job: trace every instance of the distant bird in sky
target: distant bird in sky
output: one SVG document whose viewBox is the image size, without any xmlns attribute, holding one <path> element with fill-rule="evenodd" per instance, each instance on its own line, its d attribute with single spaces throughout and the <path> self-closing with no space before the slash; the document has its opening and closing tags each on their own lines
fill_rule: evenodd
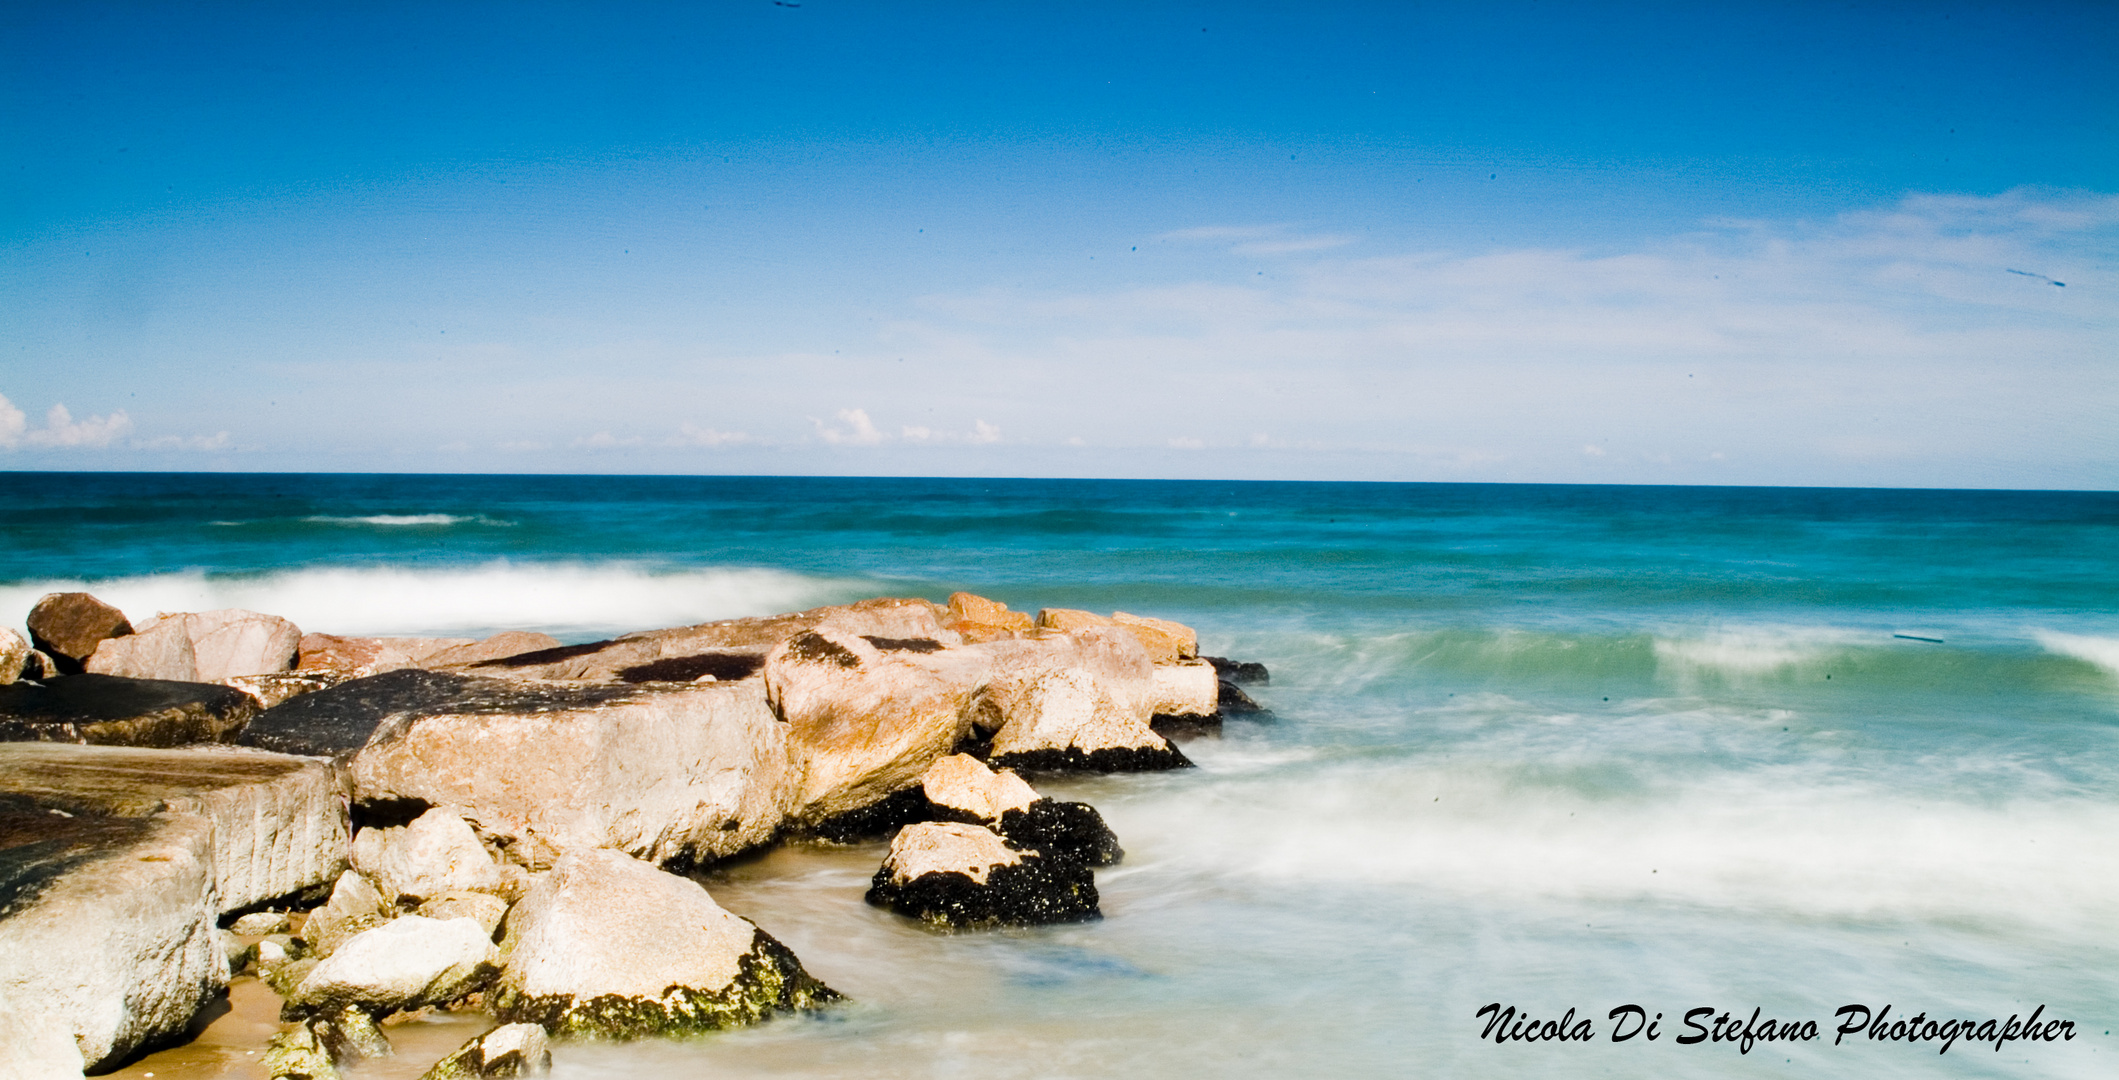
<svg viewBox="0 0 2119 1080">
<path fill-rule="evenodd" d="M 2014 269 L 2010 269 L 2006 272 L 2023 276 L 2035 278 L 2046 282 L 2057 287 L 2065 287 L 2065 283 L 2053 279 L 2040 274 Z"/>
</svg>

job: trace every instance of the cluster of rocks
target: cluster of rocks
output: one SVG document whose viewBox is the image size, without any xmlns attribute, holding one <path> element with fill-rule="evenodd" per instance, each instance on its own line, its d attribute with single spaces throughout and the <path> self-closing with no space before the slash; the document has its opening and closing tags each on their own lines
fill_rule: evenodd
<svg viewBox="0 0 2119 1080">
<path fill-rule="evenodd" d="M 164 614 L 138 624 L 85 593 L 47 596 L 30 616 L 28 639 L 0 630 L 0 995 L 12 1004 L 0 1034 L 0 1075 L 70 1076 L 110 1066 L 180 1035 L 203 1004 L 250 971 L 281 993 L 287 1026 L 265 1058 L 274 1076 L 329 1078 L 346 1062 L 390 1053 L 388 1026 L 423 1009 L 480 1007 L 503 1025 L 434 1066 L 428 1077 L 514 1076 L 540 1069 L 549 1036 L 623 1038 L 726 1028 L 838 998 L 769 933 L 723 909 L 684 871 L 788 838 L 891 840 L 867 901 L 934 926 L 961 928 L 1099 918 L 1093 871 L 1123 854 L 1094 808 L 1040 797 L 1022 774 L 1183 768 L 1191 764 L 1168 736 L 1211 729 L 1224 713 L 1257 708 L 1234 683 L 1264 680 L 1262 668 L 1199 656 L 1191 628 L 1163 620 L 1049 608 L 1031 616 L 984 598 L 888 599 L 643 633 L 578 646 L 519 632 L 485 640 L 307 635 L 280 617 L 245 611 Z"/>
</svg>

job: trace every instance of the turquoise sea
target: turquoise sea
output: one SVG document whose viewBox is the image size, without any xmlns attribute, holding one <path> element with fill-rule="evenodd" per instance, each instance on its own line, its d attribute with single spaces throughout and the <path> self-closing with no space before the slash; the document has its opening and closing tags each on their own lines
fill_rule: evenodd
<svg viewBox="0 0 2119 1080">
<path fill-rule="evenodd" d="M 860 903 L 882 847 L 785 849 L 703 873 L 718 900 L 778 936 L 854 1003 L 830 1014 L 687 1043 L 561 1047 L 559 1079 L 676 1077 L 2119 1076 L 2119 621 L 2119 493 L 1382 484 L 790 478 L 84 474 L 0 473 L 0 616 L 15 626 L 43 592 L 85 587 L 133 614 L 240 606 L 286 615 L 307 630 L 362 634 L 472 634 L 536 628 L 568 640 L 885 595 L 985 594 L 1017 607 L 1120 608 L 1195 624 L 1206 652 L 1265 662 L 1273 680 L 1252 693 L 1276 715 L 1188 745 L 1196 771 L 1045 783 L 1101 808 L 1128 850 L 1125 864 L 1100 873 L 1104 921 L 1035 931 L 937 936 Z M 1833 1037 L 1846 1005 L 1934 1019 L 2072 1020 L 2073 1041 L 1939 1044 Z M 1818 1024 L 1816 1041 L 1678 1042 L 1692 1009 Z M 1589 1018 L 1592 1041 L 1482 1041 L 1489 1002 L 1542 1019 Z M 1610 1010 L 1631 1003 L 1660 1016 L 1660 1038 L 1612 1042 Z"/>
</svg>

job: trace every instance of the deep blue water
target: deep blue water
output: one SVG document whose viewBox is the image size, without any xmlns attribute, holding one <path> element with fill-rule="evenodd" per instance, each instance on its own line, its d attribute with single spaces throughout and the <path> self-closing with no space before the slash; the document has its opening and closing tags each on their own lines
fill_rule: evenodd
<svg viewBox="0 0 2119 1080">
<path fill-rule="evenodd" d="M 876 596 L 976 591 L 1014 605 L 1123 609 L 1196 624 L 1206 650 L 1268 662 L 1275 678 L 1256 693 L 1279 717 L 1191 745 L 1198 771 L 1063 785 L 1105 809 L 1132 854 L 1102 880 L 1105 922 L 1036 934 L 935 939 L 858 904 L 876 851 L 789 851 L 714 879 L 717 897 L 779 935 L 859 1005 L 831 1024 L 782 1024 L 697 1046 L 582 1049 L 560 1059 L 574 1075 L 1199 1075 L 1732 1075 L 1791 1069 L 1831 1076 L 2110 1076 L 2119 978 L 2119 494 L 1557 486 L 790 478 L 21 474 L 0 474 L 0 615 L 15 623 L 43 591 L 85 586 L 133 613 L 239 605 L 284 614 L 312 631 L 414 634 L 541 628 L 572 639 Z M 1500 999 L 1544 1015 L 1622 1005 L 1762 1007 L 1824 1021 L 1842 1004 L 1870 1000 L 1985 1017 L 2043 1003 L 2081 1022 L 2074 1044 L 2004 1052 L 1808 1044 L 1745 1054 L 1720 1046 L 1497 1046 L 1477 1041 L 1476 1007 Z"/>
</svg>

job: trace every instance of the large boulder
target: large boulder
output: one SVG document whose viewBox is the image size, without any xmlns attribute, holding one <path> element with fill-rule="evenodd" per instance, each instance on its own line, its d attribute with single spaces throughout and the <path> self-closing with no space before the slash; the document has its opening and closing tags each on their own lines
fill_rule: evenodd
<svg viewBox="0 0 2119 1080">
<path fill-rule="evenodd" d="M 199 681 L 217 682 L 234 677 L 289 670 L 294 666 L 302 633 L 294 623 L 278 616 L 240 609 L 219 610 L 157 617 L 156 624 L 166 620 L 180 620 L 192 641 L 197 660 Z"/>
<path fill-rule="evenodd" d="M 826 628 L 799 634 L 770 652 L 765 665 L 765 690 L 773 713 L 786 723 L 793 752 L 801 764 L 800 787 L 793 806 L 798 820 L 815 822 L 867 806 L 915 782 L 933 761 L 950 751 L 969 731 L 972 693 L 990 671 L 991 658 L 977 649 L 948 649 L 931 639 L 893 639 L 862 636 Z"/>
<path fill-rule="evenodd" d="M 988 827 L 962 823 L 922 823 L 903 828 L 893 840 L 889 854 L 866 895 L 867 902 L 939 927 L 964 928 L 1083 921 L 1101 917 L 1093 874 L 1086 864 L 1018 850 Z"/>
<path fill-rule="evenodd" d="M 415 904 L 453 892 L 517 893 L 520 888 L 520 868 L 504 868 L 495 862 L 463 817 L 439 807 L 430 809 L 405 826 L 361 829 L 351 847 L 351 862 L 362 875 L 377 884 L 383 896 L 401 904 Z"/>
<path fill-rule="evenodd" d="M 627 1038 L 726 1028 L 758 1022 L 780 1011 L 815 1008 L 839 996 L 808 973 L 786 947 L 751 923 L 722 909 L 699 884 L 611 850 L 595 850 L 563 857 L 508 914 L 503 937 L 504 972 L 487 1000 L 492 1013 L 502 1021 L 536 1023 L 560 1036 Z"/>
<path fill-rule="evenodd" d="M 10 628 L 0 627 L 0 685 L 12 684 L 23 677 L 33 651 L 27 640 Z"/>
<path fill-rule="evenodd" d="M 1035 624 L 1029 613 L 1010 611 L 1004 603 L 966 592 L 957 592 L 950 596 L 942 622 L 943 626 L 961 635 L 966 642 L 976 643 L 1015 637 L 1032 629 Z"/>
<path fill-rule="evenodd" d="M 187 682 L 201 682 L 194 644 L 182 619 L 162 618 L 131 634 L 103 640 L 83 664 L 87 673 L 136 679 Z"/>
<path fill-rule="evenodd" d="M 498 973 L 499 954 L 487 931 L 472 919 L 438 920 L 409 914 L 354 936 L 310 970 L 287 1001 L 283 1011 L 288 1016 L 326 1016 L 351 1007 L 378 1017 L 393 1011 L 445 1004 L 483 987 Z"/>
<path fill-rule="evenodd" d="M 31 610 L 26 621 L 33 646 L 53 659 L 63 674 L 78 674 L 84 670 L 83 665 L 105 639 L 132 634 L 133 628 L 122 612 L 85 592 L 46 594 Z"/>
<path fill-rule="evenodd" d="M 789 614 L 719 621 L 690 627 L 645 631 L 606 641 L 553 648 L 479 663 L 462 669 L 469 673 L 519 678 L 607 682 L 694 681 L 708 674 L 727 682 L 754 674 L 766 652 L 806 630 L 831 629 L 854 635 L 894 640 L 925 640 L 947 645 L 960 644 L 962 637 L 942 627 L 941 610 L 925 599 L 880 598 Z"/>
<path fill-rule="evenodd" d="M 42 684 L 17 683 L 0 687 L 0 741 L 41 741 L 151 747 L 170 747 L 227 740 L 256 712 L 256 700 L 233 688 L 203 683 L 139 679 L 99 674 L 61 676 Z"/>
<path fill-rule="evenodd" d="M 543 1075 L 550 1070 L 551 1059 L 546 1032 L 538 1024 L 504 1024 L 472 1040 L 422 1074 L 420 1080 L 512 1080 Z"/>
<path fill-rule="evenodd" d="M 1156 665 L 1153 670 L 1153 700 L 1150 707 L 1154 716 L 1203 718 L 1213 716 L 1219 712 L 1219 688 L 1221 682 L 1212 664 L 1201 660 L 1188 660 Z"/>
<path fill-rule="evenodd" d="M 1152 660 L 1158 663 L 1166 663 L 1197 658 L 1197 633 L 1193 628 L 1174 621 L 1115 612 L 1111 617 L 1113 623 L 1130 633 L 1140 642 Z"/>
<path fill-rule="evenodd" d="M 0 744 L 0 800 L 76 815 L 143 818 L 170 810 L 199 816 L 211 821 L 211 892 L 220 911 L 237 910 L 328 882 L 345 867 L 348 826 L 342 780 L 326 764 L 310 759 L 225 747 L 164 750 L 34 743 Z"/>
<path fill-rule="evenodd" d="M 1158 694 L 1153 665 L 1137 639 L 1122 626 L 1090 626 L 1068 632 L 1042 631 L 1028 639 L 975 646 L 993 656 L 993 666 L 970 708 L 974 725 L 983 732 L 993 732 L 989 759 L 996 765 L 1028 770 L 1134 771 L 1186 767 L 1191 763 L 1150 726 Z"/>
<path fill-rule="evenodd" d="M 226 987 L 229 968 L 215 928 L 219 909 L 214 892 L 214 822 L 195 813 L 162 813 L 147 817 L 72 814 L 12 796 L 0 796 L 0 998 L 8 1014 L 36 1040 L 36 1047 L 4 1052 L 36 1055 L 31 1064 L 47 1072 L 53 1067 L 53 1032 L 70 1036 L 89 1071 L 105 1071 L 133 1053 L 185 1031 L 199 1009 Z"/>
<path fill-rule="evenodd" d="M 294 699 L 257 717 L 244 739 L 266 747 L 349 758 L 356 799 L 370 806 L 445 806 L 473 823 L 480 835 L 504 847 L 509 861 L 539 870 L 566 852 L 612 846 L 657 862 L 716 859 L 770 842 L 786 817 L 794 789 L 784 727 L 769 712 L 759 683 L 562 685 L 404 669 Z"/>
</svg>

